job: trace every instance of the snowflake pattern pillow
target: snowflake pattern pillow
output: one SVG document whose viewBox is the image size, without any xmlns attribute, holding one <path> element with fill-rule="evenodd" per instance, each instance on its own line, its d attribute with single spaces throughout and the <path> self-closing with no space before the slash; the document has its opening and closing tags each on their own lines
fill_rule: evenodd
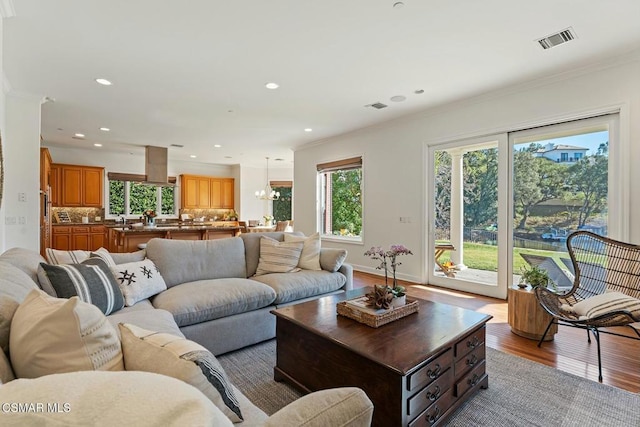
<svg viewBox="0 0 640 427">
<path fill-rule="evenodd" d="M 142 261 L 120 264 L 113 267 L 111 269 L 118 283 L 124 297 L 126 306 L 132 306 L 136 303 L 159 293 L 167 289 L 166 284 L 155 264 L 149 258 Z"/>
</svg>

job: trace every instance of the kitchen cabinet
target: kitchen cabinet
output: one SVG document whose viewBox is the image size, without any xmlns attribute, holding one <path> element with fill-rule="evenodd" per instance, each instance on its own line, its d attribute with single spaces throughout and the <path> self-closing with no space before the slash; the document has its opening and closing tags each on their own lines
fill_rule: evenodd
<svg viewBox="0 0 640 427">
<path fill-rule="evenodd" d="M 52 236 L 52 248 L 62 250 L 83 250 L 94 251 L 104 246 L 105 234 L 105 227 L 102 225 L 74 225 L 72 226 L 54 226 Z"/>
<path fill-rule="evenodd" d="M 44 256 L 47 248 L 51 246 L 51 193 L 50 189 L 51 183 L 51 167 L 52 161 L 49 150 L 43 147 L 40 150 L 40 207 L 40 253 Z"/>
<path fill-rule="evenodd" d="M 61 169 L 59 165 L 55 164 L 51 164 L 50 169 L 50 181 L 49 183 L 51 187 L 51 202 L 52 206 L 60 206 L 61 179 Z"/>
<path fill-rule="evenodd" d="M 103 207 L 103 183 L 104 169 L 100 167 L 94 167 L 73 165 L 57 164 L 53 164 L 52 169 L 56 175 L 52 180 L 52 199 L 54 206 L 69 207 Z"/>
<path fill-rule="evenodd" d="M 234 209 L 234 178 L 224 178 L 190 175 L 181 175 L 181 207 L 188 209 Z"/>
</svg>

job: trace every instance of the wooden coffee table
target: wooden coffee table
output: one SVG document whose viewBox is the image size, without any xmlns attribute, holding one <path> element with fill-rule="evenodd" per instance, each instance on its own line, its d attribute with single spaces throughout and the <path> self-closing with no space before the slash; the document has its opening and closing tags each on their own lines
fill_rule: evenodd
<svg viewBox="0 0 640 427">
<path fill-rule="evenodd" d="M 418 299 L 420 308 L 418 312 L 377 328 L 372 328 L 356 321 L 336 314 L 336 302 L 362 295 L 368 289 L 360 289 L 343 294 L 331 296 L 274 310 L 276 322 L 277 360 L 273 375 L 276 381 L 287 381 L 304 392 L 344 386 L 357 386 L 365 391 L 374 404 L 373 426 L 430 426 L 439 424 L 480 388 L 488 388 L 488 377 L 485 370 L 485 325 L 491 316 L 453 306 Z"/>
</svg>

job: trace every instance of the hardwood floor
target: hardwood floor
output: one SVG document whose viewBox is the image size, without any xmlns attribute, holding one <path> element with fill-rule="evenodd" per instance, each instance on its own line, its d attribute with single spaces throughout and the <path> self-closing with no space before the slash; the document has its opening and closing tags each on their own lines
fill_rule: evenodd
<svg viewBox="0 0 640 427">
<path fill-rule="evenodd" d="M 537 341 L 531 340 L 518 336 L 511 332 L 508 322 L 507 301 L 430 286 L 401 282 L 401 284 L 408 287 L 408 294 L 421 298 L 462 307 L 492 315 L 493 319 L 487 325 L 487 345 L 495 349 L 532 360 L 593 381 L 598 381 L 597 347 L 594 339 L 589 345 L 586 331 L 564 326 L 560 326 L 554 340 L 542 344 L 541 348 L 537 348 Z M 613 386 L 636 393 L 640 393 L 640 341 L 605 334 L 601 334 L 603 384 Z M 371 286 L 382 282 L 379 276 L 354 271 L 354 287 Z"/>
</svg>

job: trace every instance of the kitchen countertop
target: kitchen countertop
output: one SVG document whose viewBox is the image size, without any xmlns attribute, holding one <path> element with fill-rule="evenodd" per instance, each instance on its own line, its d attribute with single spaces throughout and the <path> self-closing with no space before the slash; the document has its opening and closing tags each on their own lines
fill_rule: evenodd
<svg viewBox="0 0 640 427">
<path fill-rule="evenodd" d="M 201 225 L 158 225 L 154 227 L 136 227 L 132 228 L 126 227 L 111 227 L 112 230 L 116 232 L 132 233 L 147 232 L 179 231 L 187 231 L 191 230 L 202 231 L 206 230 L 215 231 L 236 231 L 241 229 L 237 226 L 223 226 Z"/>
</svg>

